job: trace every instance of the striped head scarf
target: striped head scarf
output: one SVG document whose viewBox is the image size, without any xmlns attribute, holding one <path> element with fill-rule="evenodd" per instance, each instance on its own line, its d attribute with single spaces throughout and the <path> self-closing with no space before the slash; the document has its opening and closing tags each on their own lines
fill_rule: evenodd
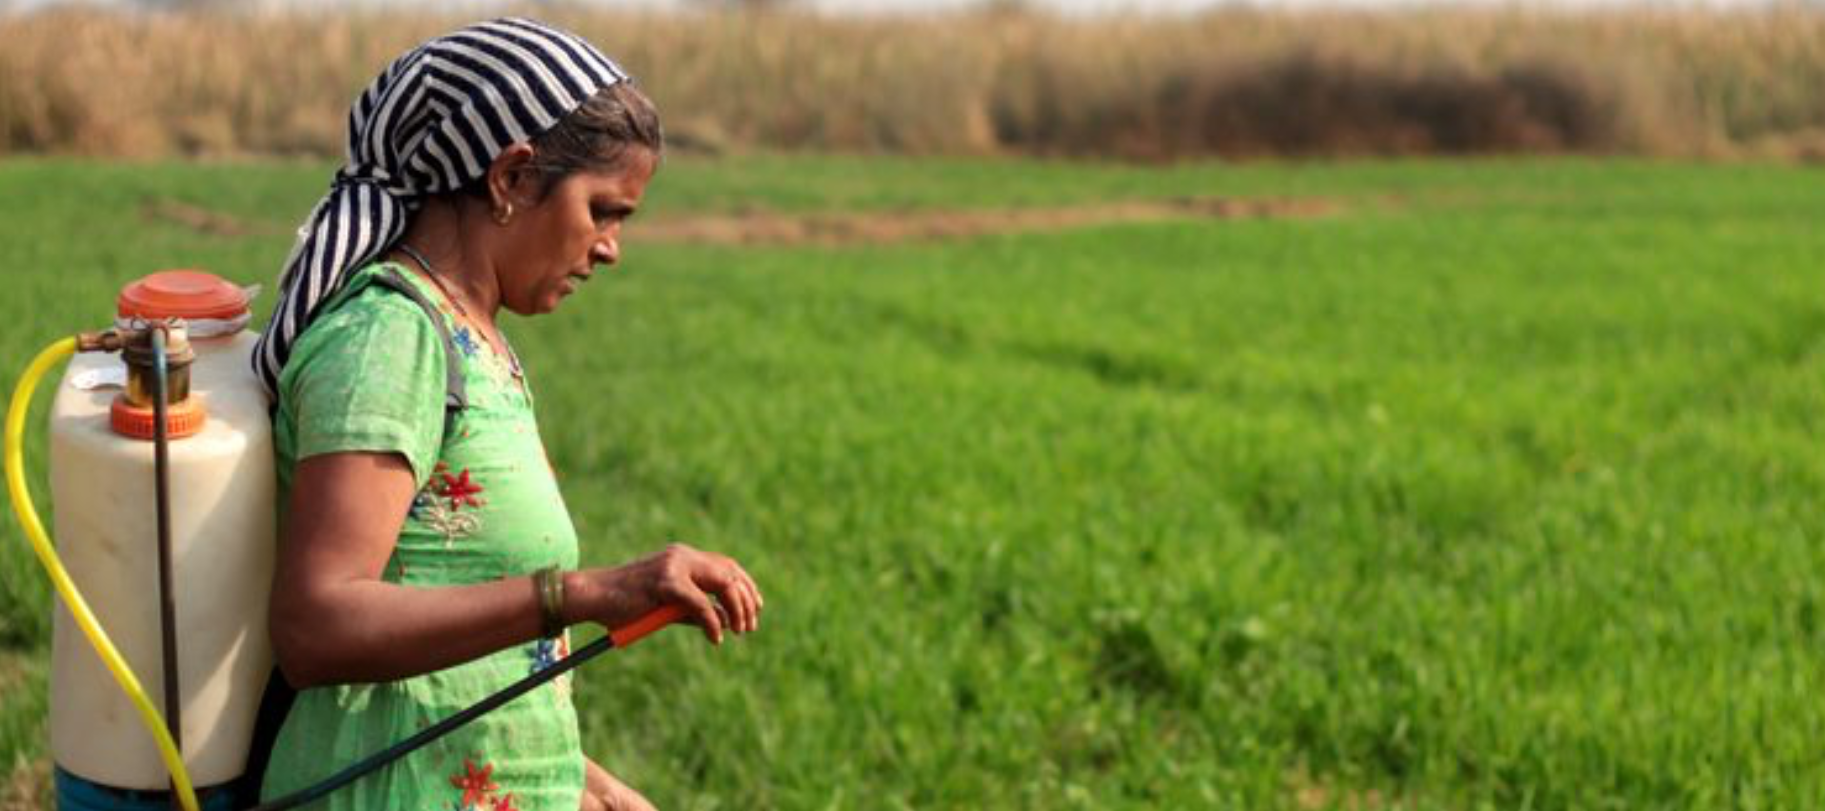
<svg viewBox="0 0 1825 811">
<path fill-rule="evenodd" d="M 531 20 L 507 18 L 472 25 L 426 42 L 394 61 L 361 93 L 350 110 L 346 163 L 337 173 L 329 191 L 301 227 L 280 279 L 281 296 L 272 318 L 257 344 L 251 361 L 269 397 L 276 399 L 279 376 L 295 341 L 348 273 L 382 255 L 401 235 L 426 196 L 457 190 L 484 176 L 494 157 L 507 147 L 543 132 L 600 90 L 628 80 L 626 72 L 591 45 L 573 34 Z"/>
</svg>

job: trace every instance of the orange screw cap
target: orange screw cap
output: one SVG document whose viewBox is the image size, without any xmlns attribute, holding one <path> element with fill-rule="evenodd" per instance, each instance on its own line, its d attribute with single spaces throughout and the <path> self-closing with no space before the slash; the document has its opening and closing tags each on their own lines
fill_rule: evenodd
<svg viewBox="0 0 1825 811">
<path fill-rule="evenodd" d="M 131 438 L 149 441 L 154 440 L 156 426 L 155 413 L 152 408 L 135 406 L 128 403 L 123 395 L 115 398 L 110 409 L 110 426 L 116 433 Z M 192 436 L 200 432 L 206 423 L 207 413 L 196 396 L 182 401 L 167 405 L 166 428 L 168 438 L 174 440 Z"/>
</svg>

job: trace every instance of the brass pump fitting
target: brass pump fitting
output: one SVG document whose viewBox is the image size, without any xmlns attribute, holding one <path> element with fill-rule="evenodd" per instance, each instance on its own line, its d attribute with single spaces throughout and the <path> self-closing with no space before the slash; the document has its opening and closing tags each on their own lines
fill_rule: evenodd
<svg viewBox="0 0 1825 811">
<path fill-rule="evenodd" d="M 92 343 L 102 349 L 118 342 L 127 371 L 126 389 L 112 401 L 109 411 L 111 428 L 120 435 L 143 440 L 155 440 L 159 432 L 157 416 L 162 406 L 155 402 L 157 352 L 154 339 L 162 336 L 165 347 L 165 365 L 164 432 L 167 439 L 175 440 L 194 435 L 203 429 L 208 414 L 200 399 L 191 395 L 191 368 L 197 354 L 188 341 L 184 322 L 177 318 L 155 321 L 136 320 L 127 327 L 95 337 Z"/>
<path fill-rule="evenodd" d="M 122 357 L 128 368 L 128 380 L 125 395 L 128 404 L 138 408 L 153 408 L 153 377 L 155 373 L 155 357 L 152 340 L 154 331 L 163 331 L 166 336 L 166 353 L 167 379 L 166 402 L 171 405 L 181 403 L 190 397 L 190 367 L 196 356 L 188 340 L 183 321 L 148 322 L 145 329 L 129 331 L 125 336 Z"/>
<path fill-rule="evenodd" d="M 103 352 L 110 353 L 119 351 L 125 346 L 125 340 L 119 331 L 114 329 L 99 331 L 87 331 L 79 333 L 75 337 L 77 344 L 76 351 L 84 353 L 95 352 Z"/>
</svg>

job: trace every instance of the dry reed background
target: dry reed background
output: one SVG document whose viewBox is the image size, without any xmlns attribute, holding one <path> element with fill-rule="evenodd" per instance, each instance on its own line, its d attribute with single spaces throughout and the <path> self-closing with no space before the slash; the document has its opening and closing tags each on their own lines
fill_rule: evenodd
<svg viewBox="0 0 1825 811">
<path fill-rule="evenodd" d="M 921 18 L 838 19 L 787 10 L 620 13 L 543 10 L 538 14 L 584 33 L 634 70 L 659 102 L 678 141 L 707 148 L 1099 155 L 1146 159 L 1206 154 L 1407 154 L 1518 151 L 1818 157 L 1825 154 L 1825 11 L 1790 7 L 1756 11 L 1627 11 L 1417 10 L 1398 13 L 1218 11 L 1195 19 L 1067 19 L 1005 8 Z M 462 20 L 450 17 L 370 13 L 337 15 L 135 14 L 62 11 L 0 17 L 0 153 L 43 152 L 138 156 L 239 153 L 336 155 L 345 107 L 358 87 L 399 51 Z"/>
</svg>

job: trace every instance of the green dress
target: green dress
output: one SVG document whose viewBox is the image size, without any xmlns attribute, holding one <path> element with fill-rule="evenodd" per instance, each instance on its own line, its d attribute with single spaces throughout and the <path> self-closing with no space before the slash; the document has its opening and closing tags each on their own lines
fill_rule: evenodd
<svg viewBox="0 0 1825 811">
<path fill-rule="evenodd" d="M 416 587 L 434 587 L 524 576 L 548 565 L 576 567 L 577 538 L 540 440 L 530 394 L 511 361 L 452 316 L 447 299 L 423 278 L 396 265 L 382 263 L 355 272 L 298 341 L 282 375 L 274 424 L 281 505 L 287 505 L 297 462 L 315 455 L 347 451 L 396 452 L 410 462 L 418 489 L 383 576 L 386 581 Z M 585 778 L 568 673 L 311 807 L 361 809 L 576 811 Z M 364 757 L 462 709 L 568 653 L 567 638 L 515 646 L 459 666 L 395 682 L 321 687 L 301 690 L 280 732 L 262 790 L 262 799 L 274 799 L 316 782 Z M 393 268 L 438 307 L 460 356 L 468 403 L 445 427 L 446 366 L 444 341 L 422 308 L 405 296 L 373 282 L 376 274 Z"/>
</svg>

